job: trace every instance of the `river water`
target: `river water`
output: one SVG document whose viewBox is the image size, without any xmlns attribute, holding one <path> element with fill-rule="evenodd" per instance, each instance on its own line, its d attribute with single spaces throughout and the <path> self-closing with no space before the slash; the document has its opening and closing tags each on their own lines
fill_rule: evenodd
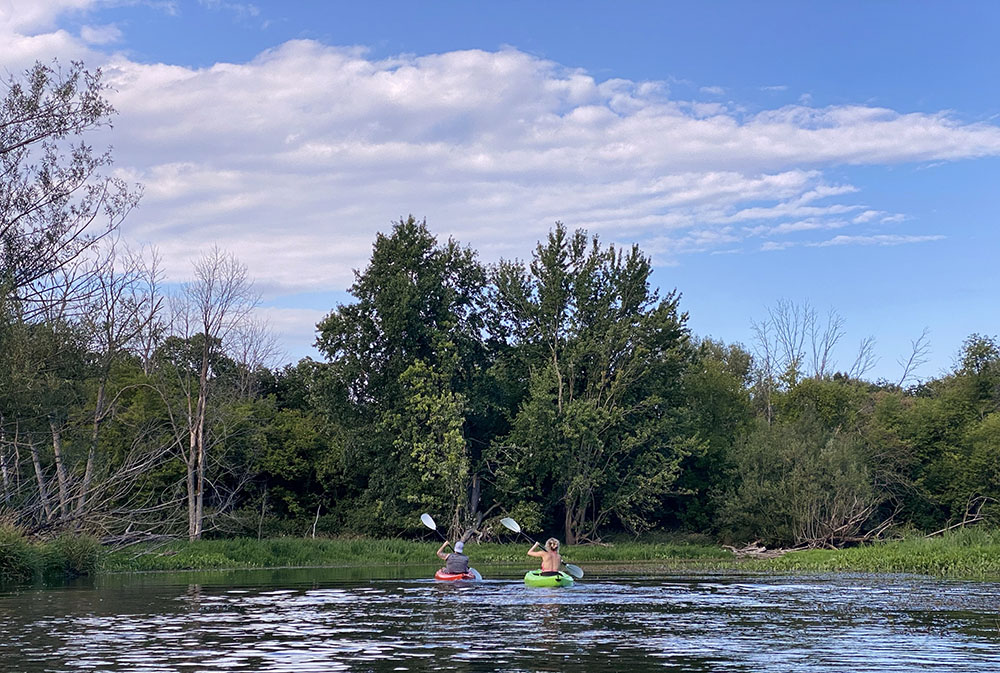
<svg viewBox="0 0 1000 673">
<path fill-rule="evenodd" d="M 489 579 L 477 584 L 447 584 L 426 579 L 434 568 L 411 568 L 282 570 L 249 572 L 122 575 L 57 588 L 0 590 L 0 673 L 80 672 L 187 673 L 230 671 L 297 673 L 349 671 L 579 671 L 583 672 L 694 671 L 897 671 L 1000 672 L 1000 583 L 948 581 L 909 576 L 622 573 L 612 568 L 590 573 L 572 588 L 526 588 L 513 569 L 480 568 Z"/>
</svg>

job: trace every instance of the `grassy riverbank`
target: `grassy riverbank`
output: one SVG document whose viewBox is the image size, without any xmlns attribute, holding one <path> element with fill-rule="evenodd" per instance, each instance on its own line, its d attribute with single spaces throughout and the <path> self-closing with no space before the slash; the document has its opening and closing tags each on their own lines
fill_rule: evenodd
<svg viewBox="0 0 1000 673">
<path fill-rule="evenodd" d="M 340 565 L 401 564 L 426 564 L 436 562 L 435 552 L 440 543 L 402 540 L 281 538 L 262 540 L 237 539 L 178 542 L 142 548 L 130 548 L 105 555 L 100 565 L 101 570 L 109 572 L 136 571 Z M 617 545 L 583 546 L 564 549 L 564 555 L 574 563 L 604 563 L 692 559 L 718 562 L 733 558 L 731 554 L 714 545 L 678 543 L 626 543 Z M 465 550 L 476 564 L 514 563 L 527 561 L 526 544 L 468 544 Z"/>
<path fill-rule="evenodd" d="M 764 564 L 767 569 L 814 571 L 848 571 L 882 573 L 909 573 L 951 577 L 982 578 L 1000 578 L 1000 531 L 968 529 L 954 531 L 942 537 L 906 539 L 841 550 L 812 550 L 792 553 Z"/>
<path fill-rule="evenodd" d="M 434 564 L 438 541 L 278 538 L 261 540 L 243 538 L 139 545 L 115 551 L 103 550 L 94 539 L 83 537 L 62 537 L 45 543 L 30 541 L 13 529 L 0 527 L 0 581 L 26 581 L 100 573 L 154 571 L 367 565 Z M 728 552 L 708 542 L 663 541 L 629 542 L 564 548 L 566 560 L 583 566 L 637 562 L 659 564 L 667 567 L 746 568 L 763 571 L 874 572 L 896 572 L 972 578 L 1000 578 L 1000 531 L 967 530 L 932 539 L 916 538 L 842 550 L 816 550 L 793 553 L 770 561 L 739 562 Z M 525 544 L 470 543 L 466 548 L 475 565 L 526 563 Z"/>
</svg>

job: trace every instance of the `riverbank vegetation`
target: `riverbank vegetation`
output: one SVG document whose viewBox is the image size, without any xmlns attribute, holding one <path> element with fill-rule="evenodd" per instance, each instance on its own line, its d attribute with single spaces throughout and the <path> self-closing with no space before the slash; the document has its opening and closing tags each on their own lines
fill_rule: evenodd
<svg viewBox="0 0 1000 673">
<path fill-rule="evenodd" d="M 433 566 L 439 564 L 434 554 L 439 544 L 434 541 L 409 540 L 280 538 L 270 539 L 233 538 L 195 541 L 176 540 L 115 550 L 101 546 L 96 539 L 76 536 L 61 537 L 46 543 L 32 542 L 8 529 L 0 532 L 0 577 L 7 581 L 24 582 L 109 573 L 163 571 L 256 569 L 298 567 Z M 680 571 L 911 573 L 942 577 L 1000 579 L 1000 534 L 984 531 L 961 531 L 941 537 L 883 541 L 856 548 L 797 551 L 769 560 L 741 559 L 719 546 L 702 541 L 634 542 L 566 547 L 565 558 L 597 576 L 609 570 L 614 573 Z M 470 543 L 466 550 L 475 566 L 531 567 L 537 563 L 525 555 L 526 544 L 507 542 Z"/>
<path fill-rule="evenodd" d="M 1000 535 L 996 531 L 971 530 L 957 532 L 942 538 L 926 538 L 922 537 L 880 542 L 865 546 L 834 550 L 809 550 L 792 553 L 766 564 L 769 569 L 784 570 L 830 572 L 848 571 L 870 573 L 907 573 L 969 578 L 1000 578 Z"/>
<path fill-rule="evenodd" d="M 996 525 L 1000 485 L 1000 348 L 995 337 L 971 334 L 950 371 L 923 382 L 912 377 L 929 348 L 926 334 L 915 339 L 894 380 L 868 380 L 873 340 L 866 338 L 842 365 L 835 360 L 845 327 L 835 311 L 823 317 L 805 303 L 780 300 L 754 323 L 753 344 L 731 344 L 692 334 L 680 291 L 653 288 L 651 259 L 636 246 L 621 248 L 557 223 L 525 258 L 487 264 L 459 241 L 440 241 L 423 221 L 406 217 L 375 237 L 370 258 L 349 289 L 351 300 L 336 306 L 317 325 L 318 358 L 276 367 L 273 338 L 253 316 L 257 300 L 248 271 L 231 253 L 205 249 L 184 286 L 166 284 L 155 251 L 127 251 L 115 234 L 142 191 L 112 178 L 110 153 L 96 154 L 83 141 L 112 118 L 99 75 L 76 65 L 65 73 L 42 65 L 10 82 L 0 114 L 0 159 L 5 178 L 0 187 L 0 520 L 11 529 L 90 558 L 65 540 L 98 540 L 108 548 L 186 538 L 205 559 L 231 559 L 225 546 L 278 537 L 362 537 L 415 540 L 426 534 L 418 515 L 431 511 L 448 534 L 486 543 L 506 539 L 498 518 L 511 515 L 533 536 L 557 535 L 571 545 L 671 533 L 706 535 L 718 541 L 815 548 L 854 547 L 905 531 L 928 534 L 956 527 Z M 4 558 L 29 558 L 35 542 L 0 547 Z M 597 546 L 574 546 L 586 558 Z M 283 556 L 258 550 L 262 562 Z"/>
</svg>

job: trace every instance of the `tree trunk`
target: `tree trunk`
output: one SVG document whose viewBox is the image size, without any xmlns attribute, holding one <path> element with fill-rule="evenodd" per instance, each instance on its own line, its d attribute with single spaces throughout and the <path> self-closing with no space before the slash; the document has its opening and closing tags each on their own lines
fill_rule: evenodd
<svg viewBox="0 0 1000 673">
<path fill-rule="evenodd" d="M 195 475 L 196 471 L 195 448 L 194 434 L 192 430 L 189 451 L 186 462 L 186 482 L 188 509 L 189 540 L 193 540 L 198 539 L 198 533 L 196 523 L 196 502 L 195 489 L 196 480 Z"/>
<path fill-rule="evenodd" d="M 76 509 L 77 514 L 82 514 L 85 508 L 93 475 L 100 429 L 104 415 L 106 380 L 102 378 L 99 385 L 93 421 L 90 444 L 82 483 Z"/>
<path fill-rule="evenodd" d="M 9 478 L 7 462 L 7 450 L 1 438 L 0 441 L 0 472 L 2 476 L 3 500 L 6 505 L 10 505 L 10 493 Z"/>
<path fill-rule="evenodd" d="M 29 446 L 38 487 L 39 495 L 39 499 L 42 506 L 46 521 L 52 521 L 52 511 L 50 506 L 43 472 L 37 448 L 34 441 L 29 441 Z"/>
<path fill-rule="evenodd" d="M 50 415 L 49 420 L 52 436 L 52 441 L 58 488 L 58 508 L 61 517 L 65 518 L 68 513 L 68 491 L 67 478 L 62 453 L 61 428 L 53 416 Z"/>
<path fill-rule="evenodd" d="M 4 417 L 0 413 L 0 475 L 2 475 L 3 500 L 6 505 L 10 505 L 10 484 L 7 460 L 7 455 L 5 439 L 6 439 L 4 428 Z"/>
<path fill-rule="evenodd" d="M 189 448 L 185 457 L 186 471 L 186 483 L 188 510 L 189 541 L 198 539 L 196 496 L 197 472 L 197 438 L 195 417 L 188 401 L 188 418 Z"/>
<path fill-rule="evenodd" d="M 192 452 L 195 470 L 194 479 L 194 508 L 192 526 L 190 533 L 190 539 L 200 539 L 203 529 L 204 507 L 204 488 L 206 468 L 206 452 L 204 440 L 204 434 L 208 387 L 208 335 L 205 335 L 205 342 L 202 365 L 199 380 L 198 399 L 195 413 Z"/>
</svg>

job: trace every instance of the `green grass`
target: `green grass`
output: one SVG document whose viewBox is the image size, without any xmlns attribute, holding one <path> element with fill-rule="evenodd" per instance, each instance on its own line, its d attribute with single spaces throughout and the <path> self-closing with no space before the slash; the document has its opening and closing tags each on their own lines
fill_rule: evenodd
<svg viewBox="0 0 1000 673">
<path fill-rule="evenodd" d="M 96 569 L 103 553 L 97 540 L 93 537 L 82 535 L 66 535 L 44 542 L 33 540 L 27 537 L 16 527 L 6 524 L 0 524 L 0 581 L 13 582 L 28 582 L 46 578 L 68 578 L 92 574 Z"/>
<path fill-rule="evenodd" d="M 1000 531 L 968 529 L 933 538 L 912 538 L 841 550 L 812 550 L 792 553 L 778 559 L 762 563 L 762 567 L 775 570 L 830 571 L 849 571 L 879 573 L 905 573 L 924 574 L 945 577 L 1000 578 Z"/>
<path fill-rule="evenodd" d="M 399 564 L 436 563 L 435 552 L 440 543 L 400 540 L 358 539 L 323 539 L 279 538 L 263 540 L 238 538 L 224 540 L 180 541 L 158 546 L 133 547 L 105 555 L 100 565 L 102 571 L 110 572 L 133 571 L 326 566 L 341 565 Z M 573 563 L 635 561 L 661 561 L 669 559 L 696 559 L 717 560 L 731 558 L 728 552 L 712 546 L 677 543 L 626 543 L 613 545 L 590 545 L 564 548 L 564 556 Z M 528 544 L 469 543 L 465 551 L 477 564 L 495 564 L 525 562 Z"/>
<path fill-rule="evenodd" d="M 433 565 L 438 542 L 391 539 L 329 539 L 275 538 L 262 540 L 239 538 L 135 546 L 112 552 L 101 549 L 92 537 L 63 537 L 43 543 L 27 539 L 15 528 L 0 525 L 0 580 L 21 582 L 41 579 L 114 572 L 380 565 Z M 817 550 L 797 552 L 769 561 L 738 561 L 728 552 L 700 537 L 693 540 L 656 538 L 646 542 L 624 541 L 612 544 L 564 547 L 563 554 L 567 561 L 590 568 L 606 564 L 638 564 L 643 571 L 687 568 L 748 569 L 766 572 L 810 571 L 821 572 L 911 573 L 947 577 L 1000 578 L 1000 531 L 968 530 L 930 539 L 913 538 L 842 550 Z M 528 563 L 527 544 L 468 543 L 466 550 L 475 565 Z"/>
</svg>

